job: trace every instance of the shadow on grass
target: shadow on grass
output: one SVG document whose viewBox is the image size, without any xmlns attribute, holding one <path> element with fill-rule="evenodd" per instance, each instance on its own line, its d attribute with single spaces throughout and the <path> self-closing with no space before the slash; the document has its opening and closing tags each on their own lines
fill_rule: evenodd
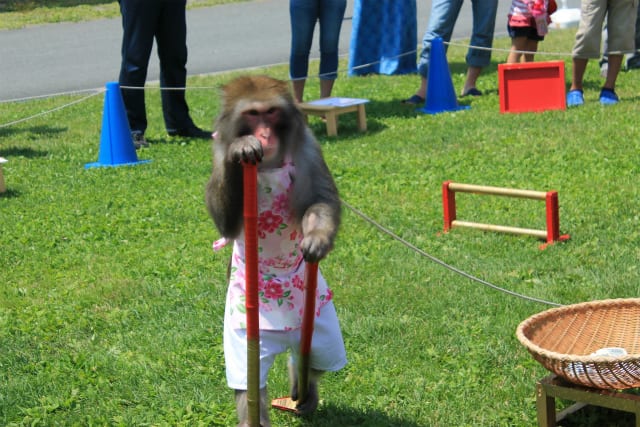
<svg viewBox="0 0 640 427">
<path fill-rule="evenodd" d="M 8 188 L 5 192 L 1 193 L 0 194 L 0 199 L 7 198 L 7 199 L 11 198 L 15 198 L 19 196 L 20 194 L 21 193 L 16 190 L 14 190 L 10 188 Z"/>
<path fill-rule="evenodd" d="M 47 151 L 41 150 L 35 150 L 30 148 L 16 147 L 0 147 L 0 157 L 7 157 L 5 158 L 16 157 L 31 158 L 44 157 L 48 155 Z"/>
<path fill-rule="evenodd" d="M 10 127 L 0 128 L 0 138 L 20 133 L 23 134 L 35 134 L 39 136 L 46 137 L 52 137 L 61 133 L 65 132 L 69 129 L 65 127 L 55 127 L 43 125 L 41 126 L 35 126 L 18 128 L 14 127 Z"/>
<path fill-rule="evenodd" d="M 356 427 L 360 426 L 367 427 L 419 427 L 419 424 L 396 416 L 392 417 L 379 411 L 370 411 L 366 412 L 342 406 L 336 406 L 328 404 L 320 407 L 319 411 L 310 418 L 306 419 L 303 417 L 301 425 L 308 427 L 326 427 L 345 426 Z"/>
<path fill-rule="evenodd" d="M 636 426 L 635 414 L 611 409 L 595 406 L 587 406 L 568 416 L 556 424 L 560 427 L 632 427 Z"/>
<path fill-rule="evenodd" d="M 81 5 L 97 5 L 114 3 L 115 0 L 0 0 L 0 13 L 5 12 L 23 12 L 32 10 L 37 8 L 54 7 L 73 7 Z"/>
<path fill-rule="evenodd" d="M 43 150 L 35 150 L 30 148 L 18 147 L 0 147 L 0 157 L 4 157 L 9 159 L 9 160 L 13 157 L 27 158 L 30 159 L 40 157 L 46 157 L 48 154 L 48 152 Z M 14 198 L 20 196 L 20 192 L 9 187 L 9 184 L 6 184 L 8 188 L 4 193 L 0 193 L 0 199 L 7 198 L 5 199 Z M 0 138 L 2 135 L 2 129 L 0 129 Z"/>
<path fill-rule="evenodd" d="M 213 140 L 211 139 L 182 137 L 178 136 L 173 137 L 169 136 L 149 136 L 145 135 L 146 141 L 151 144 L 151 148 L 154 145 L 181 145 L 204 144 L 208 145 L 212 144 Z"/>
</svg>

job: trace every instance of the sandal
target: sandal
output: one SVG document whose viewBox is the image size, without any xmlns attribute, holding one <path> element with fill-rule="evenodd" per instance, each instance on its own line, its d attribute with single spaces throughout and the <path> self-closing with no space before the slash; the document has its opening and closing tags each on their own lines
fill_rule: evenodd
<svg viewBox="0 0 640 427">
<path fill-rule="evenodd" d="M 414 95 L 407 99 L 403 100 L 402 101 L 403 104 L 420 105 L 424 104 L 425 103 L 425 99 L 419 96 L 414 94 Z"/>
<path fill-rule="evenodd" d="M 469 89 L 462 94 L 462 97 L 471 96 L 480 96 L 483 94 L 478 89 L 474 87 Z"/>
<path fill-rule="evenodd" d="M 615 104 L 619 102 L 619 99 L 617 95 L 613 89 L 603 88 L 602 87 L 600 94 L 599 100 L 602 105 L 611 105 Z"/>
<path fill-rule="evenodd" d="M 572 90 L 571 90 L 567 93 L 566 102 L 567 107 L 573 107 L 580 106 L 584 104 L 584 100 L 583 91 L 580 89 L 574 89 Z"/>
</svg>

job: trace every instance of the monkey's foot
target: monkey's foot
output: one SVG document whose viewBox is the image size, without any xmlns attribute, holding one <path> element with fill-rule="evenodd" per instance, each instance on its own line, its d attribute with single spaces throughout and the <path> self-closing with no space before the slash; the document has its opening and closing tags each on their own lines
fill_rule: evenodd
<svg viewBox="0 0 640 427">
<path fill-rule="evenodd" d="M 296 406 L 296 413 L 301 416 L 309 415 L 315 412 L 318 406 L 319 402 L 319 397 L 317 384 L 310 382 L 308 392 L 306 398 L 304 402 L 298 402 Z"/>
<path fill-rule="evenodd" d="M 318 408 L 319 400 L 316 392 L 314 395 L 309 395 L 304 403 L 300 404 L 295 400 L 290 397 L 285 397 L 274 399 L 272 401 L 272 407 L 281 410 L 291 412 L 299 416 L 304 416 L 312 414 Z"/>
</svg>

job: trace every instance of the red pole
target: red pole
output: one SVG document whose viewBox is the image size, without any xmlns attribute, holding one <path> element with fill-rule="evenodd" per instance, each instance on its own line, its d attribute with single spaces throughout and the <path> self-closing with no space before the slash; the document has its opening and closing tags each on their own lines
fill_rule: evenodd
<svg viewBox="0 0 640 427">
<path fill-rule="evenodd" d="M 305 296 L 301 335 L 300 359 L 298 390 L 298 402 L 303 404 L 306 400 L 309 386 L 309 375 L 311 347 L 315 316 L 315 306 L 317 283 L 318 263 L 306 263 L 305 272 Z"/>
<path fill-rule="evenodd" d="M 257 164 L 243 163 L 243 208 L 245 243 L 245 264 L 246 274 L 245 293 L 247 349 L 247 391 L 248 419 L 250 427 L 258 427 L 260 423 L 260 358 L 259 343 L 260 339 L 259 326 L 258 273 L 258 248 L 257 225 L 258 214 L 257 203 Z"/>
<path fill-rule="evenodd" d="M 556 191 L 549 191 L 546 195 L 547 240 L 547 243 L 552 243 L 560 239 L 559 222 L 559 212 L 558 195 Z"/>
<path fill-rule="evenodd" d="M 452 227 L 452 223 L 456 218 L 455 193 L 454 191 L 450 190 L 449 185 L 452 181 L 445 181 L 442 186 L 443 202 L 444 224 L 444 232 L 448 232 Z"/>
</svg>

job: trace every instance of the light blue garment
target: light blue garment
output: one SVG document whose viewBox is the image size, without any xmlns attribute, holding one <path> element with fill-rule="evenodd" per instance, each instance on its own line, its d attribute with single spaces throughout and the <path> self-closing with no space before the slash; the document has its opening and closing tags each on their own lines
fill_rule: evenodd
<svg viewBox="0 0 640 427">
<path fill-rule="evenodd" d="M 466 62 L 468 66 L 485 67 L 490 64 L 492 44 L 493 40 L 498 0 L 471 0 L 473 17 L 473 24 L 470 45 L 484 48 L 478 49 L 470 48 L 466 56 Z M 427 29 L 423 37 L 423 48 L 419 60 L 418 71 L 422 77 L 427 78 L 431 40 L 440 37 L 445 43 L 445 51 L 448 46 L 447 43 L 451 40 L 452 34 L 464 0 L 433 0 Z"/>
<path fill-rule="evenodd" d="M 416 0 L 355 0 L 350 48 L 349 75 L 361 75 L 376 73 L 389 75 L 398 74 L 415 73 L 417 69 L 415 60 L 417 33 Z"/>
<path fill-rule="evenodd" d="M 290 0 L 289 8 L 290 12 L 291 32 L 290 77 L 294 79 L 300 79 L 308 77 L 309 56 L 313 38 L 316 22 L 319 22 L 320 32 L 320 79 L 333 80 L 337 78 L 338 58 L 338 47 L 340 32 L 346 6 L 346 0 Z"/>
</svg>

